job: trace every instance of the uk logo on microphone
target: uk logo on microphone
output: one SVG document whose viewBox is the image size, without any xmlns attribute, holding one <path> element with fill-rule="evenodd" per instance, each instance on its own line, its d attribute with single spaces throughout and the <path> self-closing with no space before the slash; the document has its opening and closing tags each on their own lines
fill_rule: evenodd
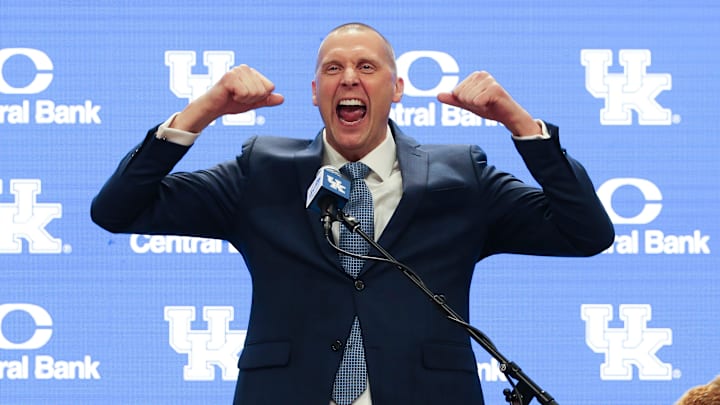
<svg viewBox="0 0 720 405">
<path fill-rule="evenodd" d="M 313 182 L 307 190 L 306 201 L 306 207 L 316 211 L 321 212 L 318 204 L 321 199 L 327 198 L 327 196 L 333 196 L 336 201 L 336 208 L 341 209 L 349 197 L 350 181 L 341 174 L 335 167 L 329 166 L 324 166 L 319 169 Z"/>
<path fill-rule="evenodd" d="M 330 188 L 337 191 L 338 193 L 343 194 L 343 195 L 347 193 L 347 188 L 345 184 L 343 184 L 342 179 L 333 176 L 329 174 L 326 177 L 327 183 Z"/>
</svg>

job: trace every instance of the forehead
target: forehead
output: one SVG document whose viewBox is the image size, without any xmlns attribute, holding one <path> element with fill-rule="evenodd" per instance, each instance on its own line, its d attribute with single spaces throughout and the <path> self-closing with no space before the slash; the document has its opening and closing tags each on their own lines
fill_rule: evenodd
<svg viewBox="0 0 720 405">
<path fill-rule="evenodd" d="M 318 52 L 318 65 L 327 61 L 339 58 L 391 58 L 388 46 L 380 35 L 370 30 L 358 29 L 347 29 L 334 32 L 328 35 L 322 43 Z"/>
</svg>

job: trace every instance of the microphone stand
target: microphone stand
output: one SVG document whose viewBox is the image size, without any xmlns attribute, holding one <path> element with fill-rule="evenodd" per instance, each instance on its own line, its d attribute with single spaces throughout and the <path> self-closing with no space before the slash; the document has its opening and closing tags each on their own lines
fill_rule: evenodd
<svg viewBox="0 0 720 405">
<path fill-rule="evenodd" d="M 485 334 L 462 319 L 447 303 L 444 295 L 432 292 L 414 272 L 407 266 L 398 261 L 361 229 L 359 221 L 353 217 L 345 214 L 342 210 L 337 210 L 337 217 L 350 231 L 358 234 L 383 256 L 388 262 L 394 265 L 400 270 L 444 312 L 449 320 L 454 322 L 465 329 L 470 336 L 494 358 L 499 362 L 500 371 L 505 374 L 514 390 L 507 389 L 503 390 L 506 402 L 512 405 L 528 405 L 535 397 L 541 405 L 558 405 L 552 396 L 542 389 L 527 376 L 517 364 L 504 357 Z M 349 252 L 342 251 L 331 242 L 328 235 L 329 225 L 332 220 L 326 210 L 322 220 L 324 224 L 326 238 L 330 241 L 332 246 L 345 254 L 354 255 Z M 369 257 L 369 259 L 382 259 L 375 257 Z M 368 259 L 364 256 L 357 256 L 361 258 Z M 513 380 L 517 380 L 516 384 Z"/>
</svg>

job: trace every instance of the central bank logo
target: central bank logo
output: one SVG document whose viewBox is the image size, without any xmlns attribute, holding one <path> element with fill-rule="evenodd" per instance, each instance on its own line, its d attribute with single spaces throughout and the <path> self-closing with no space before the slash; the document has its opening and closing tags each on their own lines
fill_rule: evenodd
<svg viewBox="0 0 720 405">
<path fill-rule="evenodd" d="M 585 85 L 587 90 L 594 98 L 601 98 L 605 100 L 605 106 L 600 112 L 600 121 L 602 125 L 631 125 L 633 121 L 632 110 L 637 113 L 638 125 L 670 125 L 675 121 L 679 121 L 679 117 L 673 117 L 671 110 L 664 108 L 656 101 L 656 97 L 663 91 L 672 89 L 672 79 L 670 74 L 664 73 L 647 73 L 647 67 L 651 65 L 651 51 L 646 49 L 628 49 L 620 50 L 618 58 L 620 64 L 624 69 L 624 73 L 609 73 L 608 69 L 613 63 L 613 55 L 611 50 L 605 49 L 583 49 L 581 53 L 581 63 L 586 68 Z"/>
<path fill-rule="evenodd" d="M 672 364 L 662 362 L 656 354 L 662 347 L 672 344 L 672 330 L 668 328 L 650 328 L 646 325 L 651 319 L 652 310 L 650 305 L 643 304 L 635 305 L 625 304 L 619 306 L 619 318 L 624 322 L 624 326 L 620 328 L 609 328 L 609 323 L 613 318 L 613 306 L 606 304 L 586 304 L 581 306 L 581 316 L 586 324 L 586 344 L 596 353 L 601 353 L 605 355 L 605 361 L 600 367 L 600 377 L 604 380 L 633 380 L 633 366 L 637 367 L 639 380 L 671 380 L 673 375 Z"/>
<path fill-rule="evenodd" d="M 706 234 L 699 228 L 686 233 L 670 232 L 650 226 L 660 215 L 663 209 L 663 194 L 658 186 L 650 180 L 641 178 L 613 178 L 604 182 L 597 190 L 597 195 L 613 224 L 621 226 L 629 225 L 634 228 L 618 228 L 616 234 L 614 243 L 603 253 L 632 254 L 702 254 L 707 255 L 711 254 L 710 235 Z"/>
<path fill-rule="evenodd" d="M 8 191 L 14 196 L 14 202 L 8 203 L 0 203 L 0 254 L 14 253 L 18 254 L 23 252 L 23 240 L 26 242 L 30 253 L 61 253 L 63 249 L 62 241 L 52 235 L 45 229 L 52 220 L 62 217 L 62 205 L 58 203 L 37 203 L 37 198 L 41 193 L 41 179 L 11 179 Z M 3 182 L 0 178 L 0 196 L 3 192 Z"/>
<path fill-rule="evenodd" d="M 203 51 L 203 64 L 208 72 L 204 74 L 192 74 L 192 68 L 197 64 L 195 51 L 173 50 L 165 52 L 165 63 L 169 68 L 169 88 L 177 97 L 186 99 L 190 102 L 196 99 L 209 90 L 227 72 L 234 66 L 235 55 L 233 51 Z M 252 110 L 244 113 L 223 116 L 221 120 L 224 125 L 248 126 L 265 124 L 264 117 L 256 115 L 256 111 Z"/>
<path fill-rule="evenodd" d="M 460 108 L 440 103 L 436 99 L 437 94 L 441 92 L 451 92 L 461 80 L 459 64 L 453 56 L 445 52 L 434 50 L 414 50 L 403 53 L 396 59 L 397 75 L 404 79 L 404 92 L 402 101 L 393 105 L 389 117 L 400 126 L 431 127 L 437 126 L 450 127 L 498 126 L 497 122 L 490 120 L 486 120 L 470 112 Z"/>
<path fill-rule="evenodd" d="M 87 354 L 80 360 L 71 360 L 59 359 L 45 353 L 34 355 L 33 351 L 41 349 L 47 350 L 47 346 L 53 335 L 53 319 L 49 312 L 41 306 L 29 303 L 5 303 L 0 305 L 0 380 L 97 380 L 102 379 L 99 370 L 100 362 L 93 359 L 91 355 Z"/>
<path fill-rule="evenodd" d="M 42 50 L 30 48 L 0 48 L 0 95 L 11 95 L 2 99 L 13 100 L 14 96 L 21 96 L 23 99 L 16 99 L 10 104 L 0 104 L 0 124 L 101 124 L 102 120 L 99 114 L 102 107 L 91 100 L 86 100 L 81 104 L 71 104 L 59 103 L 51 99 L 32 99 L 28 96 L 39 94 L 48 89 L 54 80 L 54 66 L 50 57 Z M 16 61 L 26 61 L 18 74 L 11 66 L 16 64 Z M 32 76 L 28 83 L 24 76 Z"/>
<path fill-rule="evenodd" d="M 203 319 L 207 324 L 207 330 L 195 330 L 191 328 L 192 322 L 196 320 L 195 306 L 165 306 L 164 317 L 169 324 L 169 344 L 178 353 L 187 355 L 187 362 L 183 371 L 184 380 L 191 381 L 214 381 L 216 367 L 222 371 L 222 379 L 226 381 L 235 381 L 238 376 L 237 364 L 239 353 L 245 344 L 246 330 L 230 330 L 230 323 L 234 318 L 234 308 L 229 306 L 208 306 L 203 308 Z"/>
</svg>

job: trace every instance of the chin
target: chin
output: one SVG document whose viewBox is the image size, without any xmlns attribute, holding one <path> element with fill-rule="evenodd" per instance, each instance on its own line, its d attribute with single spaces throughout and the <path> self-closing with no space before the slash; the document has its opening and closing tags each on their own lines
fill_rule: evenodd
<svg viewBox="0 0 720 405">
<path fill-rule="evenodd" d="M 360 143 L 366 141 L 368 129 L 365 125 L 359 124 L 348 125 L 340 122 L 333 126 L 332 129 L 333 136 L 338 144 L 347 145 L 351 144 L 355 145 Z"/>
</svg>

